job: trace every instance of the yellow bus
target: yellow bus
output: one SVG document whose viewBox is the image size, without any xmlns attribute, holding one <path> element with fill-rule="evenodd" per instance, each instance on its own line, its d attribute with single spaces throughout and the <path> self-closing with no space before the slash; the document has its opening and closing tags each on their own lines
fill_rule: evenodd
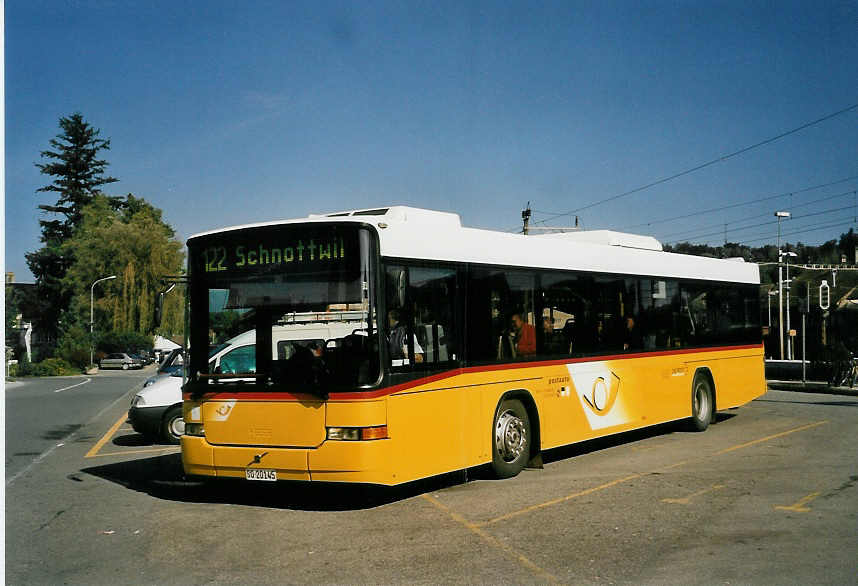
<svg viewBox="0 0 858 586">
<path fill-rule="evenodd" d="M 551 448 L 671 421 L 682 421 L 693 430 L 705 430 L 719 410 L 741 406 L 765 392 L 757 265 L 749 263 L 666 253 L 654 238 L 604 231 L 522 235 L 463 227 L 457 214 L 395 206 L 215 230 L 189 238 L 188 287 L 190 359 L 184 388 L 182 458 L 187 475 L 266 481 L 295 480 L 393 485 L 488 464 L 498 477 L 513 477 Z M 297 315 L 350 324 L 348 332 L 312 345 L 287 347 L 276 333 Z M 218 362 L 208 360 L 210 349 L 241 333 L 254 331 L 255 344 L 238 347 Z"/>
</svg>

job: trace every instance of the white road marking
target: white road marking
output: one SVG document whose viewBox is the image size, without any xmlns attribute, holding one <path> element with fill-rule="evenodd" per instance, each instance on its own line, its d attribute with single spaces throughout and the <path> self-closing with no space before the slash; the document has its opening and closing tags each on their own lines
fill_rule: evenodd
<svg viewBox="0 0 858 586">
<path fill-rule="evenodd" d="M 66 387 L 53 391 L 54 393 L 58 393 L 67 390 L 86 384 L 90 382 L 91 382 L 92 378 L 87 378 L 85 381 Z"/>
</svg>

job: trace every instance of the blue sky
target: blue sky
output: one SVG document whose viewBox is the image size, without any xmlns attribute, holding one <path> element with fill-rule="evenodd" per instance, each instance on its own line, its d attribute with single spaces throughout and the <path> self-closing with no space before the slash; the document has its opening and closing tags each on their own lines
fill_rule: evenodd
<svg viewBox="0 0 858 586">
<path fill-rule="evenodd" d="M 78 111 L 111 142 L 108 173 L 122 180 L 106 187 L 112 195 L 134 193 L 160 207 L 181 238 L 215 227 L 385 204 L 403 204 L 458 212 L 466 225 L 507 230 L 521 226 L 520 213 L 529 200 L 537 222 L 620 194 L 729 154 L 858 103 L 858 5 L 854 2 L 386 2 L 126 2 L 106 0 L 6 1 L 6 266 L 21 282 L 31 280 L 23 255 L 40 247 L 37 205 L 54 202 L 35 190 L 51 181 L 33 166 L 58 132 L 58 118 Z M 723 242 L 725 223 L 729 240 L 758 245 L 775 241 L 774 209 L 792 209 L 796 217 L 782 226 L 788 240 L 813 243 L 835 238 L 855 224 L 858 182 L 858 108 L 704 169 L 579 213 L 584 228 L 628 229 L 663 239 Z M 787 193 L 783 197 L 666 222 L 670 218 Z M 797 216 L 838 208 L 847 208 L 803 219 Z M 569 216 L 550 220 L 551 225 L 570 224 Z"/>
</svg>

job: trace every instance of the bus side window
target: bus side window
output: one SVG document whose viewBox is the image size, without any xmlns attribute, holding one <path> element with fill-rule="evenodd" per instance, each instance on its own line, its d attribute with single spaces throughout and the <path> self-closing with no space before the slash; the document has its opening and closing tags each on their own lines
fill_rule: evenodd
<svg viewBox="0 0 858 586">
<path fill-rule="evenodd" d="M 563 272 L 551 272 L 541 274 L 541 289 L 537 297 L 541 302 L 541 330 L 537 339 L 537 354 L 548 357 L 569 356 L 579 356 L 593 352 L 596 345 L 594 341 L 595 323 L 593 323 L 592 298 L 592 278 Z"/>
<path fill-rule="evenodd" d="M 390 366 L 399 369 L 423 368 L 433 364 L 445 364 L 458 359 L 455 343 L 455 312 L 457 293 L 457 272 L 455 268 L 432 266 L 426 263 L 405 266 L 399 265 L 388 266 L 386 270 L 386 295 L 388 316 L 385 324 Z"/>
<path fill-rule="evenodd" d="M 454 330 L 455 301 L 457 297 L 457 277 L 455 268 L 420 266 L 409 268 L 409 284 L 408 297 L 413 309 L 415 339 L 423 353 L 422 361 L 427 364 L 447 363 L 457 359 Z"/>
</svg>

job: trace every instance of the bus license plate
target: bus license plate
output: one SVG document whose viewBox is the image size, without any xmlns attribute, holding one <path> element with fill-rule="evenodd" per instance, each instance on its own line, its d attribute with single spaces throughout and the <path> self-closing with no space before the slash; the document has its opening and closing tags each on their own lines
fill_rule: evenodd
<svg viewBox="0 0 858 586">
<path fill-rule="evenodd" d="M 246 478 L 247 480 L 262 481 L 277 481 L 276 471 L 272 469 L 245 469 Z"/>
</svg>

